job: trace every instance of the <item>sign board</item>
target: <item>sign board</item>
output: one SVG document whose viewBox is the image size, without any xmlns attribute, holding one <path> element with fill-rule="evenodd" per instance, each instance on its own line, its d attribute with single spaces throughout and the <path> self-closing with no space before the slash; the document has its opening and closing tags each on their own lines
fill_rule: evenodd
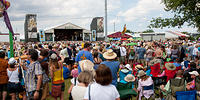
<svg viewBox="0 0 200 100">
<path fill-rule="evenodd" d="M 96 30 L 92 30 L 92 41 L 96 41 Z"/>
<path fill-rule="evenodd" d="M 39 30 L 39 38 L 40 42 L 44 42 L 45 40 L 45 35 L 44 30 Z"/>
</svg>

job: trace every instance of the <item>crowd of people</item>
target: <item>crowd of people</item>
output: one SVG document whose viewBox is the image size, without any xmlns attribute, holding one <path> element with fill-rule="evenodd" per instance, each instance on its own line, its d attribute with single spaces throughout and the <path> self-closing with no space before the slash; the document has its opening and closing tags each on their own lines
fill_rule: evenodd
<svg viewBox="0 0 200 100">
<path fill-rule="evenodd" d="M 19 99 L 26 100 L 46 100 L 50 96 L 56 100 L 59 98 L 63 100 L 66 95 L 64 91 L 67 91 L 70 100 L 125 100 L 133 98 L 139 100 L 178 100 L 179 95 L 183 92 L 191 98 L 187 100 L 200 100 L 200 59 L 199 61 L 200 53 L 200 44 L 198 41 L 182 40 L 168 40 L 164 41 L 109 41 L 111 42 L 99 41 L 92 42 L 74 41 L 46 42 L 40 43 L 31 43 L 15 42 L 14 49 L 14 57 L 11 57 L 9 43 L 0 43 L 0 100 L 15 100 Z M 71 85 L 69 89 L 64 88 L 67 84 Z M 70 80 L 70 83 L 66 83 L 66 80 Z"/>
</svg>

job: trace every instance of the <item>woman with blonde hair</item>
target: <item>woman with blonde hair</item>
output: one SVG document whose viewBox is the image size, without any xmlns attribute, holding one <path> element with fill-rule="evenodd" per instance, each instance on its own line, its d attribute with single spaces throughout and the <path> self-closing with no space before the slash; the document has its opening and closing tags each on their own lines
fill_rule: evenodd
<svg viewBox="0 0 200 100">
<path fill-rule="evenodd" d="M 73 100 L 83 100 L 87 87 L 93 80 L 93 76 L 91 72 L 87 71 L 83 71 L 79 74 L 78 79 L 79 84 L 77 84 L 77 85 L 73 87 L 71 92 Z"/>
<path fill-rule="evenodd" d="M 60 97 L 60 100 L 64 100 L 64 91 L 65 87 L 63 73 L 63 68 L 62 68 L 63 66 L 61 61 L 58 61 L 58 58 L 56 54 L 55 53 L 51 55 L 50 58 L 50 73 L 52 80 L 52 95 L 55 99 L 56 100 L 57 100 L 58 97 Z"/>
</svg>

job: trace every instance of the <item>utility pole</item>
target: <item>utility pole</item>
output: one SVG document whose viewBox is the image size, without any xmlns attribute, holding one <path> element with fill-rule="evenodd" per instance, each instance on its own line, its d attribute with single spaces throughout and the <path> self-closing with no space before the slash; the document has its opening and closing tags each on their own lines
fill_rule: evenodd
<svg viewBox="0 0 200 100">
<path fill-rule="evenodd" d="M 114 33 L 115 31 L 115 21 L 114 23 Z"/>
<path fill-rule="evenodd" d="M 107 0 L 105 0 L 105 41 L 107 41 Z"/>
</svg>

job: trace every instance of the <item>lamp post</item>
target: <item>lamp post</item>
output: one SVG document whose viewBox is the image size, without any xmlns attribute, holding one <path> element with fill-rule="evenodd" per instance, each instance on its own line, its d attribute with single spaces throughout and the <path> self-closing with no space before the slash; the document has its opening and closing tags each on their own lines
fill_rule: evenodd
<svg viewBox="0 0 200 100">
<path fill-rule="evenodd" d="M 107 0 L 105 0 L 105 41 L 107 41 Z"/>
</svg>

